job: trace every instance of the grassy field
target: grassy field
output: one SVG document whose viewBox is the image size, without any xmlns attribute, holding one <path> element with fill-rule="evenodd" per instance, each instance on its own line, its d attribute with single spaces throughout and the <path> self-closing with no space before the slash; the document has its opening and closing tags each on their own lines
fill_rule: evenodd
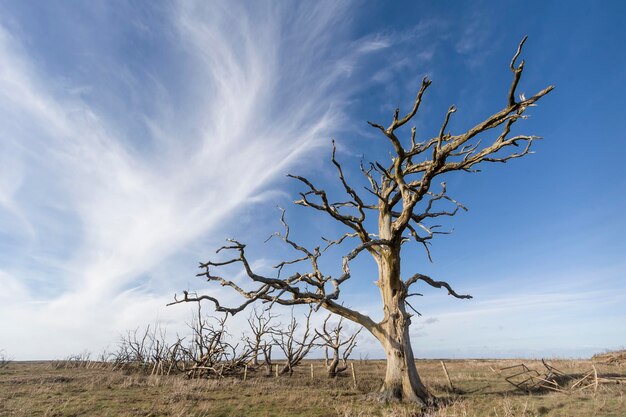
<svg viewBox="0 0 626 417">
<path fill-rule="evenodd" d="M 400 404 L 379 404 L 366 394 L 378 388 L 384 373 L 384 361 L 355 361 L 357 384 L 355 389 L 350 375 L 333 379 L 326 378 L 322 361 L 309 362 L 298 368 L 293 376 L 267 377 L 251 373 L 246 381 L 240 379 L 202 380 L 187 380 L 180 376 L 151 376 L 95 367 L 63 368 L 56 369 L 52 362 L 29 363 L 15 362 L 0 370 L 0 416 L 272 416 L 326 416 L 349 417 L 384 416 L 429 416 L 433 417 L 456 416 L 626 416 L 626 384 L 600 384 L 595 391 L 593 387 L 569 393 L 549 392 L 526 394 L 518 391 L 490 368 L 496 369 L 523 362 L 519 360 L 451 360 L 446 363 L 455 392 L 451 392 L 439 361 L 418 361 L 418 368 L 428 386 L 439 396 L 449 398 L 450 404 L 437 410 L 422 411 L 412 406 Z M 548 362 L 565 372 L 581 375 L 592 369 L 590 361 L 552 360 Z M 596 365 L 599 376 L 626 376 L 626 365 Z M 539 361 L 522 361 L 532 368 L 546 370 Z M 314 366 L 314 378 L 310 376 L 310 362 Z"/>
</svg>

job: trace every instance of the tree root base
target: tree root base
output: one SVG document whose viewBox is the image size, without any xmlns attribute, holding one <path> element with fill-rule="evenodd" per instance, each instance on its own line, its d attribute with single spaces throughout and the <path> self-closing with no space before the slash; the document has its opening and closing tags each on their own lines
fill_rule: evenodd
<svg viewBox="0 0 626 417">
<path fill-rule="evenodd" d="M 404 396 L 401 390 L 393 389 L 384 389 L 384 388 L 377 392 L 373 392 L 367 395 L 366 398 L 371 401 L 383 403 L 399 403 L 414 404 L 424 408 L 437 407 L 442 399 L 430 395 L 425 400 L 416 395 Z"/>
</svg>

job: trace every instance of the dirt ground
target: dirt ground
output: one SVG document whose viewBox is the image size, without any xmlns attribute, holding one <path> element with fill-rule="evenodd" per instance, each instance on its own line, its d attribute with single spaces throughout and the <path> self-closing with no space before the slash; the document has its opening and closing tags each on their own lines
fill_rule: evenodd
<svg viewBox="0 0 626 417">
<path fill-rule="evenodd" d="M 440 362 L 436 360 L 418 360 L 418 368 L 425 382 L 435 394 L 450 401 L 449 405 L 433 410 L 423 410 L 411 405 L 378 403 L 369 394 L 380 385 L 384 372 L 385 361 L 354 361 L 357 383 L 355 387 L 350 373 L 334 379 L 325 378 L 323 361 L 311 361 L 299 367 L 293 376 L 267 377 L 260 372 L 249 372 L 246 382 L 239 378 L 226 378 L 218 380 L 187 380 L 182 375 L 153 376 L 107 368 L 98 363 L 72 368 L 58 367 L 52 362 L 14 362 L 0 369 L 0 416 L 268 416 L 335 416 L 340 417 L 397 416 L 401 417 L 488 416 L 607 416 L 626 417 L 626 383 L 602 383 L 603 378 L 626 378 L 626 364 L 595 364 L 600 383 L 563 392 L 548 391 L 529 393 L 517 389 L 494 370 L 524 362 L 531 369 L 545 371 L 541 361 L 517 360 L 446 360 L 453 391 L 449 386 Z M 583 376 L 592 370 L 592 362 L 581 360 L 548 360 L 549 364 L 568 374 Z M 311 362 L 314 374 L 311 379 Z"/>
</svg>

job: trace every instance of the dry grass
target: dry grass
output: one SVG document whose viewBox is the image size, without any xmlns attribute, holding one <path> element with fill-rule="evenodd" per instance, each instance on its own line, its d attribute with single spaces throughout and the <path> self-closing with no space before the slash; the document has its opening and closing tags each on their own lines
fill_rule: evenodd
<svg viewBox="0 0 626 417">
<path fill-rule="evenodd" d="M 609 351 L 599 354 L 594 355 L 592 358 L 593 361 L 607 364 L 620 363 L 626 363 L 626 349 L 621 349 L 623 350 Z"/>
<path fill-rule="evenodd" d="M 418 367 L 425 381 L 436 394 L 451 400 L 449 405 L 436 410 L 424 410 L 405 404 L 380 404 L 368 399 L 367 393 L 376 389 L 382 381 L 384 361 L 355 362 L 359 385 L 354 389 L 350 376 L 331 380 L 324 377 L 322 362 L 314 362 L 316 376 L 311 380 L 309 364 L 296 369 L 295 375 L 276 378 L 252 374 L 247 381 L 236 379 L 208 380 L 186 380 L 179 376 L 148 376 L 101 369 L 56 369 L 49 363 L 25 363 L 15 362 L 0 370 L 0 416 L 258 416 L 287 416 L 380 417 L 551 416 L 626 416 L 626 385 L 601 385 L 595 393 L 592 389 L 570 394 L 550 393 L 529 395 L 515 391 L 513 387 L 489 369 L 520 363 L 520 360 L 465 360 L 446 362 L 456 393 L 450 392 L 439 361 L 418 361 Z M 566 372 L 585 373 L 590 367 L 592 362 L 555 360 L 551 364 Z M 596 365 L 600 375 L 626 375 L 626 365 Z M 538 361 L 524 361 L 527 365 L 541 369 Z"/>
</svg>

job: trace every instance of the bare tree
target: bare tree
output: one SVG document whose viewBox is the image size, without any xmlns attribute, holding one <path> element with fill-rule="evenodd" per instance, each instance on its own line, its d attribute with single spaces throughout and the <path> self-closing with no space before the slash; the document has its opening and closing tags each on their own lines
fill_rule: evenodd
<svg viewBox="0 0 626 417">
<path fill-rule="evenodd" d="M 170 344 L 167 349 L 166 355 L 167 355 L 162 367 L 161 368 L 161 373 L 169 375 L 173 371 L 184 371 L 186 357 L 185 354 L 185 350 L 183 346 L 184 338 L 177 335 L 176 341 Z M 167 368 L 167 371 L 164 369 Z"/>
<path fill-rule="evenodd" d="M 3 349 L 1 350 L 0 351 L 0 369 L 7 367 L 11 363 L 12 359 L 12 358 L 7 355 Z"/>
<path fill-rule="evenodd" d="M 150 336 L 151 341 L 148 353 L 148 361 L 152 364 L 151 375 L 165 374 L 165 367 L 168 367 L 169 361 L 172 357 L 172 350 L 176 348 L 176 343 L 170 345 L 167 341 L 166 330 L 157 324 Z"/>
<path fill-rule="evenodd" d="M 114 355 L 115 368 L 120 367 L 124 368 L 133 367 L 145 370 L 151 361 L 151 355 L 155 338 L 156 327 L 151 330 L 151 326 L 149 325 L 143 329 L 137 328 L 134 330 L 129 330 L 126 334 L 121 336 L 117 351 Z"/>
<path fill-rule="evenodd" d="M 210 377 L 222 377 L 238 373 L 250 359 L 252 350 L 244 346 L 240 350 L 240 345 L 231 343 L 227 338 L 226 323 L 228 316 L 224 314 L 221 318 L 207 317 L 202 315 L 200 303 L 198 305 L 197 318 L 189 325 L 193 332 L 191 346 L 185 350 L 185 356 L 192 364 L 186 375 L 191 378 Z M 209 319 L 217 319 L 217 324 L 211 323 Z"/>
<path fill-rule="evenodd" d="M 369 124 L 381 132 L 392 147 L 391 162 L 373 161 L 360 167 L 367 181 L 366 192 L 359 194 L 346 178 L 342 167 L 335 157 L 334 146 L 331 160 L 337 171 L 338 181 L 345 192 L 343 199 L 332 200 L 326 191 L 317 187 L 304 176 L 291 176 L 304 184 L 306 190 L 295 203 L 324 213 L 347 228 L 347 232 L 335 240 L 326 239 L 326 248 L 308 249 L 289 238 L 289 228 L 283 219 L 285 231 L 275 235 L 299 254 L 296 258 L 277 264 L 277 276 L 265 276 L 254 271 L 246 255 L 244 244 L 234 239 L 217 252 L 234 252 L 233 257 L 219 262 L 209 261 L 200 265 L 203 271 L 198 275 L 237 291 L 245 300 L 240 306 L 225 307 L 213 296 L 184 293 L 183 298 L 175 298 L 174 303 L 207 300 L 213 302 L 217 311 L 235 314 L 257 300 L 284 305 L 308 304 L 328 310 L 365 327 L 381 344 L 387 355 L 387 370 L 380 392 L 381 398 L 426 403 L 432 403 L 435 399 L 419 378 L 409 338 L 410 306 L 407 299 L 412 296 L 411 287 L 420 283 L 447 290 L 455 298 L 468 299 L 472 296 L 459 294 L 446 281 L 439 281 L 420 273 L 402 277 L 400 265 L 402 247 L 412 241 L 423 246 L 430 259 L 429 245 L 432 239 L 443 231 L 431 223 L 436 219 L 453 215 L 466 208 L 449 196 L 443 181 L 440 190 L 432 192 L 434 182 L 445 174 L 453 172 L 477 172 L 480 166 L 492 162 L 503 163 L 529 154 L 532 144 L 538 137 L 530 135 L 511 135 L 512 125 L 526 117 L 524 112 L 552 90 L 552 85 L 528 98 L 516 92 L 524 67 L 524 61 L 516 64 L 526 38 L 523 39 L 511 61 L 512 79 L 503 108 L 462 133 L 452 134 L 448 129 L 449 121 L 456 108 L 452 105 L 445 115 L 438 134 L 418 142 L 415 126 L 403 138 L 399 137 L 400 129 L 412 120 L 418 112 L 424 94 L 432 82 L 425 77 L 411 109 L 402 118 L 397 108 L 388 127 L 375 123 Z M 351 278 L 350 262 L 363 252 L 369 253 L 378 265 L 378 283 L 383 305 L 383 319 L 377 322 L 367 315 L 352 309 L 339 302 L 341 284 Z M 337 246 L 348 241 L 356 241 L 354 247 L 342 259 L 342 274 L 338 276 L 325 275 L 319 268 L 319 258 L 330 246 Z M 239 263 L 256 288 L 249 290 L 215 273 L 217 267 Z M 310 270 L 297 272 L 282 278 L 279 272 L 286 266 L 295 267 L 309 263 Z M 370 214 L 377 219 L 378 231 L 368 231 L 366 219 Z"/>
<path fill-rule="evenodd" d="M 271 349 L 272 343 L 267 340 L 268 336 L 277 331 L 271 322 L 276 316 L 271 314 L 269 310 L 264 309 L 260 311 L 254 307 L 247 320 L 251 334 L 251 336 L 244 336 L 244 339 L 251 351 L 251 359 L 250 364 L 255 367 L 259 365 L 259 356 L 261 353 L 265 354 L 269 354 L 269 359 L 265 357 L 265 363 L 271 367 Z"/>
<path fill-rule="evenodd" d="M 322 345 L 325 349 L 326 355 L 326 364 L 329 377 L 334 377 L 343 372 L 347 369 L 347 361 L 353 350 L 356 345 L 356 338 L 363 328 L 363 327 L 345 339 L 343 332 L 343 316 L 331 328 L 328 323 L 333 314 L 329 314 L 324 321 L 321 332 L 317 330 L 315 331 L 323 341 Z M 332 353 L 332 359 L 329 361 L 328 354 L 329 349 Z M 341 360 L 342 366 L 339 366 Z"/>
<path fill-rule="evenodd" d="M 300 325 L 293 314 L 293 309 L 291 315 L 291 320 L 286 329 L 281 329 L 273 333 L 274 345 L 278 346 L 286 357 L 286 363 L 279 373 L 293 375 L 293 369 L 301 363 L 301 362 L 315 346 L 315 341 L 319 336 L 316 334 L 311 334 L 310 319 L 313 310 L 309 309 L 308 313 L 305 315 L 304 326 L 302 334 L 298 335 Z"/>
<path fill-rule="evenodd" d="M 64 359 L 52 362 L 52 366 L 57 369 L 63 368 L 67 369 L 74 368 L 84 368 L 88 367 L 91 362 L 91 353 L 88 351 L 84 351 L 77 354 L 71 354 L 65 357 Z"/>
<path fill-rule="evenodd" d="M 266 371 L 266 376 L 271 376 L 273 363 L 272 360 L 272 349 L 274 345 L 273 341 L 263 341 L 261 347 L 261 351 L 263 352 L 264 364 Z"/>
</svg>

